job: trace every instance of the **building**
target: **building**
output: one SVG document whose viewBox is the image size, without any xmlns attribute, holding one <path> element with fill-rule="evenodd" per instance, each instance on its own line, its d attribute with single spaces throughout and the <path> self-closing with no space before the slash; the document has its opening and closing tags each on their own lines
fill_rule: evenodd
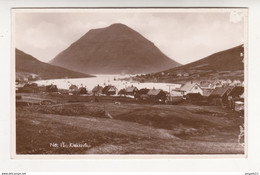
<svg viewBox="0 0 260 175">
<path fill-rule="evenodd" d="M 236 107 L 236 103 L 239 104 L 241 104 L 236 102 L 244 102 L 244 98 L 241 98 L 241 97 L 244 93 L 244 87 L 238 86 L 231 88 L 231 90 L 228 94 L 229 107 L 232 109 L 235 109 Z"/>
<path fill-rule="evenodd" d="M 58 92 L 58 89 L 56 85 L 50 84 L 52 85 L 47 85 L 46 87 L 46 91 L 49 92 Z"/>
<path fill-rule="evenodd" d="M 183 92 L 183 95 L 187 95 L 189 93 L 201 93 L 199 94 L 203 95 L 203 91 L 197 82 L 191 81 L 188 82 L 181 87 L 180 90 L 181 91 Z"/>
<path fill-rule="evenodd" d="M 210 103 L 214 105 L 225 106 L 228 104 L 228 94 L 231 90 L 230 87 L 218 87 L 209 95 L 208 99 Z"/>
<path fill-rule="evenodd" d="M 222 87 L 223 85 L 221 80 L 215 80 L 213 83 L 213 84 L 215 88 L 218 87 Z"/>
<path fill-rule="evenodd" d="M 138 89 L 136 87 L 132 86 L 129 86 L 131 87 L 127 87 L 125 90 L 125 94 L 127 95 L 131 95 L 134 96 L 138 93 Z"/>
<path fill-rule="evenodd" d="M 203 96 L 199 93 L 190 93 L 186 95 L 186 101 L 191 102 L 198 102 L 203 100 Z"/>
<path fill-rule="evenodd" d="M 170 95 L 174 97 L 178 97 L 183 96 L 184 93 L 185 92 L 179 89 L 172 89 L 170 93 Z"/>
<path fill-rule="evenodd" d="M 117 88 L 115 86 L 109 85 L 107 86 L 105 86 L 102 91 L 102 94 L 110 95 L 114 95 L 117 94 Z"/>
<path fill-rule="evenodd" d="M 215 89 L 203 89 L 203 96 L 205 97 L 209 97 L 214 90 Z"/>
<path fill-rule="evenodd" d="M 102 95 L 103 87 L 98 85 L 96 86 L 92 89 L 93 96 L 94 95 L 95 96 L 99 96 L 101 93 Z"/>
<path fill-rule="evenodd" d="M 78 91 L 78 87 L 75 85 L 71 84 L 70 88 L 69 86 L 69 91 L 76 92 L 74 91 Z"/>
<path fill-rule="evenodd" d="M 78 92 L 80 93 L 78 94 L 87 94 L 88 93 L 86 88 L 84 87 L 80 87 Z"/>
<path fill-rule="evenodd" d="M 164 103 L 166 99 L 166 94 L 163 90 L 159 89 L 152 89 L 148 91 L 147 95 L 149 96 L 149 100 L 153 102 L 162 102 Z"/>
<path fill-rule="evenodd" d="M 239 80 L 233 80 L 233 82 L 228 85 L 230 86 L 242 86 L 242 82 Z"/>
<path fill-rule="evenodd" d="M 203 80 L 204 81 L 200 81 L 199 85 L 203 90 L 206 89 L 214 89 L 215 87 L 213 83 L 209 81 Z"/>
</svg>

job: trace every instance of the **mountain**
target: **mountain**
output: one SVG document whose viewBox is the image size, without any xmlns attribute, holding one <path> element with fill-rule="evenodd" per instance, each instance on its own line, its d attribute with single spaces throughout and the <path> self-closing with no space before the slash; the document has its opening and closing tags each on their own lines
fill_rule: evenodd
<svg viewBox="0 0 260 175">
<path fill-rule="evenodd" d="M 51 79 L 66 78 L 64 77 L 71 78 L 77 78 L 90 77 L 90 75 L 73 71 L 60 67 L 51 65 L 47 63 L 44 63 L 38 60 L 32 56 L 21 51 L 22 50 L 16 49 L 15 49 L 16 69 L 16 73 L 29 73 L 38 75 L 42 79 Z"/>
<path fill-rule="evenodd" d="M 237 79 L 244 80 L 244 65 L 243 61 L 244 57 L 244 47 L 245 46 L 241 45 L 236 47 L 229 49 L 216 53 L 194 62 L 181 66 L 163 71 L 155 73 L 151 75 L 138 76 L 136 80 L 149 81 L 153 81 L 155 80 L 161 82 L 185 82 L 189 80 L 201 80 L 205 79 L 209 80 L 218 79 Z"/>
<path fill-rule="evenodd" d="M 128 74 L 156 72 L 181 65 L 162 53 L 154 44 L 132 29 L 125 25 L 118 23 L 109 26 L 109 27 L 97 29 L 93 29 L 88 32 L 78 40 L 72 44 L 66 49 L 59 54 L 50 62 L 51 64 L 86 73 L 99 74 L 117 74 L 124 73 Z"/>
<path fill-rule="evenodd" d="M 189 69 L 196 70 L 204 70 L 223 71 L 244 70 L 243 57 L 244 59 L 244 49 L 243 45 L 241 45 L 236 47 L 219 52 L 194 62 L 181 66 L 177 68 L 170 69 L 169 71 L 184 70 L 191 70 Z"/>
</svg>

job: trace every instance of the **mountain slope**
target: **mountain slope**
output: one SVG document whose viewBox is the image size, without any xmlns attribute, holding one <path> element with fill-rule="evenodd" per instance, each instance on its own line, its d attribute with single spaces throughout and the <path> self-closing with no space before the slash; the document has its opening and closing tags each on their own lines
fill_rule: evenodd
<svg viewBox="0 0 260 175">
<path fill-rule="evenodd" d="M 216 53 L 204 58 L 194 62 L 181 66 L 177 68 L 170 69 L 169 71 L 182 70 L 194 69 L 195 70 L 208 70 L 223 71 L 242 70 L 244 69 L 244 65 L 242 61 L 244 57 L 244 49 L 243 45 L 242 45 L 229 49 Z M 242 56 L 241 54 L 242 52 Z"/>
<path fill-rule="evenodd" d="M 191 80 L 201 80 L 206 79 L 204 80 L 225 79 L 237 79 L 244 80 L 244 65 L 243 61 L 244 57 L 244 49 L 243 45 L 241 45 L 236 47 L 219 52 L 194 62 L 181 66 L 163 71 L 152 74 L 141 76 L 136 77 L 136 80 L 143 81 L 169 82 L 177 82 L 182 83 Z"/>
<path fill-rule="evenodd" d="M 174 61 L 162 53 L 154 44 L 132 29 L 122 24 L 112 24 L 111 26 L 104 28 L 96 29 L 92 29 L 66 49 L 56 56 L 50 63 L 56 65 L 86 73 L 110 74 L 121 73 L 146 73 L 159 71 L 179 66 L 180 64 Z"/>
<path fill-rule="evenodd" d="M 85 75 L 87 74 L 72 71 L 61 67 L 55 66 L 45 63 L 42 62 L 30 55 L 25 53 L 18 49 L 15 50 L 16 68 L 16 73 L 31 73 L 39 75 L 42 79 L 51 79 L 66 78 L 64 77 L 71 78 L 77 78 L 90 77 L 90 75 Z"/>
</svg>

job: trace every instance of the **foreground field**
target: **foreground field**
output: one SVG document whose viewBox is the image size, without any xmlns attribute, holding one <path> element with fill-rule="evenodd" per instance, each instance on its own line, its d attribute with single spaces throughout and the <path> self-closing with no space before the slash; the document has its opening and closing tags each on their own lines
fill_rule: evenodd
<svg viewBox="0 0 260 175">
<path fill-rule="evenodd" d="M 240 133 L 239 126 L 243 124 L 243 118 L 239 113 L 213 106 L 197 106 L 189 104 L 185 104 L 176 106 L 172 105 L 159 105 L 127 103 L 116 104 L 108 102 L 104 103 L 84 102 L 72 103 L 35 106 L 17 107 L 16 113 L 16 146 L 17 154 L 244 154 L 244 148 L 238 142 L 238 136 Z"/>
</svg>

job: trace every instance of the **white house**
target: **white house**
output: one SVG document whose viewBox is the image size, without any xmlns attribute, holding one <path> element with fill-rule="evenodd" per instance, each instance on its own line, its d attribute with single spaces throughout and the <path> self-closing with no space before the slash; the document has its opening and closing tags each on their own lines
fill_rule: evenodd
<svg viewBox="0 0 260 175">
<path fill-rule="evenodd" d="M 203 95 L 203 91 L 202 89 L 197 82 L 191 81 L 188 82 L 181 87 L 180 90 L 183 91 L 183 95 L 187 95 L 189 93 L 201 93 L 199 94 Z"/>
</svg>

